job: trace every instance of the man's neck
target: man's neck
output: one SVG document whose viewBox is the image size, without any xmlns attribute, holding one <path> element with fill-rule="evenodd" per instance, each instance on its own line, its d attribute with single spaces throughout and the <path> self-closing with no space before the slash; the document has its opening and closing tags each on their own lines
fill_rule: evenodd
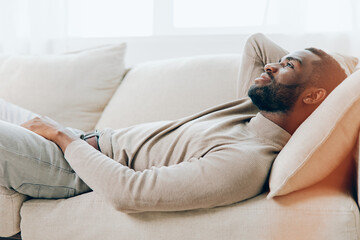
<svg viewBox="0 0 360 240">
<path fill-rule="evenodd" d="M 304 120 L 297 116 L 291 112 L 288 113 L 268 112 L 261 111 L 261 114 L 265 117 L 273 122 L 285 130 L 290 134 L 292 135 L 298 127 L 303 121 Z"/>
</svg>

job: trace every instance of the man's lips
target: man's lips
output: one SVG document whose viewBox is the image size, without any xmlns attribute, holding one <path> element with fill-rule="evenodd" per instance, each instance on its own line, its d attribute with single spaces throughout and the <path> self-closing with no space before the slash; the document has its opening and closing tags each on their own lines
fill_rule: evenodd
<svg viewBox="0 0 360 240">
<path fill-rule="evenodd" d="M 272 82 L 272 78 L 273 78 L 271 75 L 265 72 L 261 74 L 260 77 L 256 78 L 255 80 L 255 84 L 260 85 L 264 85 L 269 83 Z"/>
</svg>

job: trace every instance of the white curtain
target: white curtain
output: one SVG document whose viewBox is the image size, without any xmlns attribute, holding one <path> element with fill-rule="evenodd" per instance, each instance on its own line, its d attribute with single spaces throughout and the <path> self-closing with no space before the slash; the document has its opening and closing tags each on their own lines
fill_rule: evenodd
<svg viewBox="0 0 360 240">
<path fill-rule="evenodd" d="M 65 39 L 68 37 L 67 32 L 67 18 L 66 14 L 67 0 L 0 0 L 0 51 L 3 53 L 34 53 L 38 54 L 51 52 L 50 39 Z"/>
<path fill-rule="evenodd" d="M 17 53 L 38 54 L 60 52 L 66 51 L 66 44 L 70 39 L 111 38 L 130 36 L 196 35 L 203 34 L 248 34 L 252 32 L 262 32 L 288 34 L 303 34 L 327 31 L 353 39 L 352 43 L 356 48 L 360 29 L 360 4 L 358 0 L 269 0 L 110 0 L 0 0 L 0 53 Z M 236 14 L 251 14 L 252 18 L 247 17 L 248 22 Z M 261 18 L 260 24 L 254 26 L 256 18 Z M 194 19 L 190 19 L 192 15 Z"/>
</svg>

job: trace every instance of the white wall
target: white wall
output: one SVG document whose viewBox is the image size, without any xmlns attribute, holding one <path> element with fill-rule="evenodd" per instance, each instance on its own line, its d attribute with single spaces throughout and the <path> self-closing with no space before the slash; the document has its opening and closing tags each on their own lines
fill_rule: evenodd
<svg viewBox="0 0 360 240">
<path fill-rule="evenodd" d="M 59 40 L 55 40 L 50 43 L 48 47 L 50 53 L 56 53 L 76 51 L 82 49 L 107 44 L 111 44 L 123 42 L 127 42 L 126 64 L 128 67 L 133 66 L 141 62 L 198 55 L 217 54 L 240 54 L 247 38 L 250 35 L 200 35 L 198 36 L 187 36 L 139 37 L 108 39 L 95 38 L 91 39 L 69 39 L 65 41 Z M 308 47 L 317 47 L 329 51 L 334 51 L 349 55 L 354 55 L 360 58 L 360 49 L 359 38 L 354 35 L 344 34 L 314 34 L 292 35 L 274 34 L 268 36 L 282 46 L 290 51 L 298 50 Z"/>
</svg>

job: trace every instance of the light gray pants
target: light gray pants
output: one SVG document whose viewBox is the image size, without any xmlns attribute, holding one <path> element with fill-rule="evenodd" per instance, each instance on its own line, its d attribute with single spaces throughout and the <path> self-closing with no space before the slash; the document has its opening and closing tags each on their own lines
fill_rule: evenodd
<svg viewBox="0 0 360 240">
<path fill-rule="evenodd" d="M 54 143 L 22 127 L 17 126 L 37 116 L 36 114 L 0 99 L 0 185 L 16 191 L 34 198 L 65 198 L 87 192 L 91 190 L 77 175 L 71 168 L 65 159 L 61 149 Z M 75 129 L 70 129 L 79 135 L 83 132 Z"/>
<path fill-rule="evenodd" d="M 87 192 L 91 190 L 76 174 L 71 168 L 65 159 L 63 153 L 57 145 L 34 133 L 23 128 L 18 125 L 33 118 L 37 115 L 29 111 L 0 100 L 0 185 L 35 198 L 65 198 Z M 247 96 L 247 90 L 253 83 L 255 78 L 263 72 L 264 65 L 268 63 L 276 62 L 288 52 L 261 34 L 255 34 L 249 38 L 245 45 L 238 87 L 238 98 Z M 71 129 L 79 134 L 79 130 Z"/>
</svg>

